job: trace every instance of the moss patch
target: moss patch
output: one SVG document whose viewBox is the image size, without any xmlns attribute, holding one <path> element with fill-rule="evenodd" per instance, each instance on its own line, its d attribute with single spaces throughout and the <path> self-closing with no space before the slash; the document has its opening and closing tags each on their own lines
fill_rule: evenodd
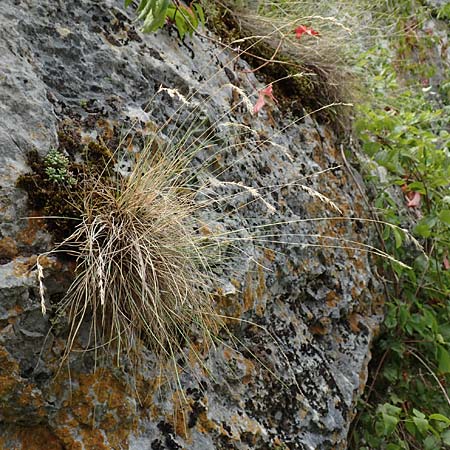
<svg viewBox="0 0 450 450">
<path fill-rule="evenodd" d="M 49 176 L 47 160 L 40 157 L 36 150 L 30 151 L 27 156 L 31 172 L 18 177 L 17 186 L 25 190 L 28 195 L 29 208 L 42 214 L 45 218 L 45 226 L 53 235 L 56 241 L 60 242 L 72 234 L 81 218 L 85 193 L 89 188 L 89 180 L 96 179 L 100 176 L 105 177 L 111 176 L 112 168 L 114 164 L 114 154 L 110 147 L 101 136 L 87 142 L 82 139 L 80 124 L 66 121 L 60 124 L 58 135 L 59 145 L 56 150 L 62 155 L 68 155 L 67 171 L 70 173 L 71 179 L 57 181 Z M 116 139 L 110 138 L 108 143 L 115 143 Z"/>
</svg>

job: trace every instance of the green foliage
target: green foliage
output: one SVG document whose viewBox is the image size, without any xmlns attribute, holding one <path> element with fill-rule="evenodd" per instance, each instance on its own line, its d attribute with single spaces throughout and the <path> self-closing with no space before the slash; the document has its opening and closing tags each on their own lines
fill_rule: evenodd
<svg viewBox="0 0 450 450">
<path fill-rule="evenodd" d="M 143 32 L 154 32 L 163 27 L 167 22 L 175 25 L 178 31 L 180 38 L 183 39 L 186 34 L 192 35 L 199 25 L 205 23 L 205 18 L 202 6 L 198 3 L 192 2 L 189 7 L 182 4 L 177 0 L 141 0 L 137 8 L 138 18 L 143 21 Z M 125 8 L 133 4 L 133 0 L 125 0 Z"/>
<path fill-rule="evenodd" d="M 390 403 L 385 403 L 378 406 L 377 410 L 370 418 L 369 422 L 365 424 L 365 430 L 370 430 L 370 432 L 364 432 L 360 439 L 367 444 L 359 449 L 369 449 L 403 450 L 411 448 L 410 443 L 405 435 L 402 431 L 405 431 L 417 441 L 421 443 L 421 449 L 428 450 L 440 450 L 446 445 L 450 445 L 450 419 L 442 414 L 433 414 L 427 415 L 417 409 L 413 408 L 410 414 L 405 412 L 402 408 Z M 365 419 L 369 418 L 367 415 Z"/>
<path fill-rule="evenodd" d="M 443 19 L 450 20 L 450 3 L 445 4 L 447 5 L 442 5 L 439 9 L 437 13 L 437 17 L 440 19 Z"/>
<path fill-rule="evenodd" d="M 421 49 L 431 49 L 432 41 L 416 32 L 414 41 L 408 40 L 403 32 L 404 20 L 399 20 L 395 40 L 387 38 L 364 54 L 361 60 L 361 67 L 368 76 L 367 83 L 372 95 L 371 101 L 359 107 L 356 128 L 366 154 L 384 170 L 384 177 L 373 174 L 368 176 L 376 191 L 374 204 L 387 222 L 406 228 L 422 246 L 423 251 L 408 241 L 406 234 L 388 227 L 382 230 L 382 237 L 387 250 L 396 258 L 411 266 L 411 270 L 385 263 L 383 269 L 391 293 L 382 330 L 374 351 L 374 377 L 352 434 L 351 449 L 441 449 L 450 444 L 450 403 L 448 389 L 450 378 L 450 271 L 447 266 L 450 253 L 450 137 L 448 126 L 450 107 L 443 95 L 441 103 L 435 101 L 437 93 L 431 86 L 423 85 L 423 77 L 432 74 L 434 68 L 419 57 Z M 416 17 L 428 15 L 421 5 Z M 449 84 L 450 78 L 442 83 Z"/>
<path fill-rule="evenodd" d="M 47 155 L 44 160 L 45 169 L 45 173 L 50 181 L 58 184 L 75 185 L 77 181 L 69 169 L 69 159 L 62 153 L 55 149 L 51 149 Z"/>
</svg>

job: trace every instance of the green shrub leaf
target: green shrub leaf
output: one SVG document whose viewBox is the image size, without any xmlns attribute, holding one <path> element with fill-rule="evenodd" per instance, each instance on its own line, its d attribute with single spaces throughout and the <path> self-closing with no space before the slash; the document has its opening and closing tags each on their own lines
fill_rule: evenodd
<svg viewBox="0 0 450 450">
<path fill-rule="evenodd" d="M 450 373 L 450 355 L 448 351 L 441 345 L 440 344 L 437 348 L 437 350 L 438 368 L 440 373 Z"/>
</svg>

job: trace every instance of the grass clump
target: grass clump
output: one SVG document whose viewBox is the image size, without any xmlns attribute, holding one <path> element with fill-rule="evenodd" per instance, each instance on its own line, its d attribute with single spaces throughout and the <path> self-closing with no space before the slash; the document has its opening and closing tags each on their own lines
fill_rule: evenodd
<svg viewBox="0 0 450 450">
<path fill-rule="evenodd" d="M 350 4 L 344 1 L 342 5 L 330 7 L 329 2 L 320 1 L 316 2 L 305 1 L 291 2 L 280 0 L 275 1 L 239 2 L 232 0 L 222 0 L 208 5 L 209 21 L 219 34 L 224 37 L 229 47 L 241 50 L 243 58 L 249 62 L 256 74 L 264 77 L 267 83 L 274 82 L 275 97 L 280 100 L 281 108 L 292 111 L 296 115 L 303 115 L 305 111 L 312 111 L 332 105 L 318 114 L 319 118 L 340 127 L 348 127 L 351 110 L 348 104 L 357 100 L 360 94 L 359 81 L 352 62 L 367 33 L 361 29 L 366 13 L 361 5 L 352 5 L 353 14 L 349 14 Z M 300 26 L 313 30 L 313 34 L 297 32 Z"/>
<path fill-rule="evenodd" d="M 201 248 L 202 237 L 196 233 L 193 217 L 196 208 L 194 200 L 195 191 L 185 185 L 187 158 L 154 150 L 154 145 L 149 144 L 141 154 L 129 176 L 125 177 L 119 174 L 96 178 L 84 177 L 85 190 L 79 213 L 81 220 L 74 232 L 61 243 L 60 247 L 78 259 L 75 279 L 57 310 L 57 315 L 68 318 L 69 334 L 63 361 L 67 359 L 83 326 L 89 325 L 89 348 L 97 353 L 100 348 L 105 349 L 118 365 L 124 364 L 126 357 L 138 366 L 143 345 L 155 353 L 159 362 L 172 360 L 176 367 L 175 356 L 187 349 L 196 355 L 209 349 L 220 327 L 218 316 L 214 312 L 209 292 L 210 284 L 208 264 Z"/>
</svg>

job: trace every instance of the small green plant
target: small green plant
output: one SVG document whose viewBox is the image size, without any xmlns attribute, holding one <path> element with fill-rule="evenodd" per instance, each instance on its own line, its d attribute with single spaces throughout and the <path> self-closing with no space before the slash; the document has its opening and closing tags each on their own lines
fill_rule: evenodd
<svg viewBox="0 0 450 450">
<path fill-rule="evenodd" d="M 55 149 L 51 149 L 44 159 L 45 173 L 50 181 L 59 184 L 64 184 L 70 186 L 74 186 L 77 182 L 71 171 L 68 169 L 70 163 L 68 158 L 62 153 Z"/>
<path fill-rule="evenodd" d="M 186 34 L 192 35 L 199 26 L 205 24 L 205 18 L 202 6 L 197 2 L 191 2 L 190 6 L 186 6 L 179 0 L 141 0 L 137 8 L 138 19 L 143 21 L 142 31 L 147 32 L 154 32 L 161 28 L 167 23 L 175 25 L 178 31 L 180 38 L 183 39 Z M 125 0 L 125 8 L 133 4 L 133 0 Z"/>
</svg>

